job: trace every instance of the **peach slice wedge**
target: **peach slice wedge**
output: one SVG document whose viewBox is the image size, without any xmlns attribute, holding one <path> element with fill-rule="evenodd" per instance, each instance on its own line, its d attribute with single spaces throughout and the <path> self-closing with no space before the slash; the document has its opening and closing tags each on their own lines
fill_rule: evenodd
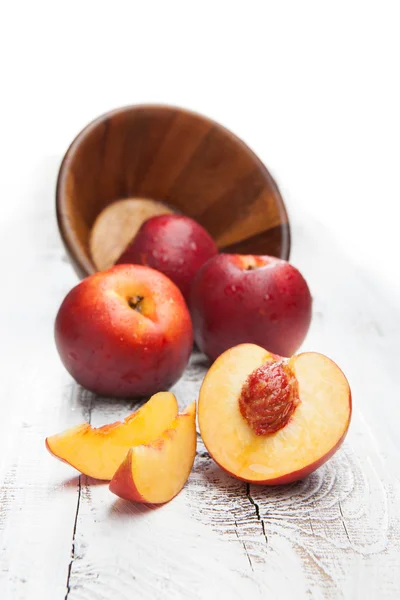
<svg viewBox="0 0 400 600">
<path fill-rule="evenodd" d="M 242 344 L 228 350 L 218 357 L 204 379 L 199 395 L 199 426 L 204 443 L 213 459 L 228 473 L 248 482 L 271 485 L 288 483 L 301 479 L 314 471 L 334 454 L 344 439 L 350 423 L 352 406 L 350 388 L 346 378 L 337 365 L 324 355 L 312 352 L 303 353 L 287 359 L 271 355 L 262 348 L 252 344 Z"/>
<path fill-rule="evenodd" d="M 87 422 L 47 438 L 46 445 L 51 454 L 74 467 L 82 473 L 98 479 L 110 480 L 132 446 L 146 444 L 157 438 L 169 427 L 178 414 L 178 405 L 175 396 L 169 392 L 159 392 L 151 397 L 141 408 L 127 417 L 124 421 L 120 421 L 97 428 L 93 428 Z"/>
<path fill-rule="evenodd" d="M 143 503 L 160 504 L 168 502 L 179 493 L 187 481 L 195 459 L 197 438 L 195 422 L 196 412 L 196 404 L 192 403 L 183 413 L 179 414 L 158 439 L 146 445 L 136 446 L 129 450 L 125 459 L 116 472 L 110 484 L 110 491 L 124 499 Z"/>
</svg>

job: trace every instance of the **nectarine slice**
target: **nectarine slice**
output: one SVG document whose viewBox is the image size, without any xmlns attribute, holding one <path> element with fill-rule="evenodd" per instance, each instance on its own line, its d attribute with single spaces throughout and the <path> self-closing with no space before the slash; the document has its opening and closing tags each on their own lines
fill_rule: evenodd
<svg viewBox="0 0 400 600">
<path fill-rule="evenodd" d="M 178 413 L 178 405 L 175 396 L 169 392 L 161 392 L 154 395 L 138 410 L 130 415 L 122 422 L 120 421 L 97 428 L 93 428 L 87 423 L 74 427 L 46 439 L 46 446 L 53 455 L 74 467 L 82 473 L 98 479 L 110 480 L 125 457 L 129 448 L 135 445 L 146 444 L 155 439 L 173 422 Z"/>
<path fill-rule="evenodd" d="M 183 413 L 178 415 L 174 421 L 158 439 L 146 445 L 137 446 L 130 449 L 124 461 L 115 474 L 110 484 L 110 490 L 123 499 L 144 503 L 161 504 L 169 501 L 179 493 L 188 479 L 196 455 L 196 428 L 195 424 L 196 406 L 194 402 Z"/>
<path fill-rule="evenodd" d="M 332 456 L 345 437 L 351 417 L 351 394 L 348 382 L 339 367 L 327 357 L 317 353 L 303 353 L 288 359 L 273 357 L 262 348 L 251 344 L 243 344 L 226 351 L 214 363 L 205 378 L 200 391 L 199 404 L 199 425 L 203 440 L 210 454 L 219 465 L 229 473 L 248 482 L 273 485 L 295 481 L 311 473 Z"/>
</svg>

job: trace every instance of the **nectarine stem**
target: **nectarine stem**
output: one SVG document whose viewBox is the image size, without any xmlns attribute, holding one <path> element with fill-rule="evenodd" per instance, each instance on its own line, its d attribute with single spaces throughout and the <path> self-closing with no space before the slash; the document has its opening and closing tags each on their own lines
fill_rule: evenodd
<svg viewBox="0 0 400 600">
<path fill-rule="evenodd" d="M 134 296 L 127 299 L 128 303 L 131 308 L 138 311 L 138 312 L 142 312 L 142 308 L 141 303 L 145 297 L 141 296 Z"/>
</svg>

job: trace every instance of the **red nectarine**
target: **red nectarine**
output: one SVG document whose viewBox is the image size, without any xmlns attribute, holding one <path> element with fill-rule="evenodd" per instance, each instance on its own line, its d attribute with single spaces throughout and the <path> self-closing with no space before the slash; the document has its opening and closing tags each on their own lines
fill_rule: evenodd
<svg viewBox="0 0 400 600">
<path fill-rule="evenodd" d="M 189 297 L 190 287 L 195 274 L 206 261 L 217 253 L 217 247 L 214 241 L 205 229 L 197 222 L 187 216 L 170 214 L 153 217 L 144 223 L 131 243 L 118 259 L 117 264 L 130 263 L 143 264 L 158 270 L 165 274 L 178 286 L 187 301 Z"/>
<path fill-rule="evenodd" d="M 273 257 L 220 254 L 209 260 L 200 270 L 192 283 L 190 306 L 196 343 L 209 358 L 214 359 L 227 349 L 241 343 L 254 343 L 282 356 L 290 356 L 296 351 L 303 341 L 310 325 L 312 300 L 307 283 L 297 269 L 285 261 Z"/>
<path fill-rule="evenodd" d="M 193 342 L 191 319 L 185 302 L 179 290 L 165 275 L 147 267 L 136 265 L 121 265 L 88 277 L 70 291 L 60 307 L 55 324 L 55 336 L 57 348 L 64 365 L 77 382 L 86 388 L 101 395 L 123 397 L 142 397 L 170 387 L 181 375 L 189 359 Z"/>
<path fill-rule="evenodd" d="M 114 201 L 103 209 L 97 217 L 90 231 L 89 243 L 91 256 L 97 270 L 101 271 L 112 267 L 120 255 L 129 245 L 143 223 L 148 219 L 156 215 L 173 213 L 173 211 L 163 203 L 144 198 L 129 198 L 121 200 Z"/>
</svg>

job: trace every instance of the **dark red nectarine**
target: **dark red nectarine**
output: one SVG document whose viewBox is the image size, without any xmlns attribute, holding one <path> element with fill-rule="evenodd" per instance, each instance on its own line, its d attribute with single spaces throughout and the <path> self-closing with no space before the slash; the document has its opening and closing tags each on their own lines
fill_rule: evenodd
<svg viewBox="0 0 400 600">
<path fill-rule="evenodd" d="M 129 198 L 113 202 L 105 207 L 97 217 L 90 231 L 89 243 L 91 256 L 97 270 L 101 271 L 112 267 L 131 242 L 144 222 L 150 218 L 162 214 L 169 214 L 173 212 L 171 208 L 160 202 L 143 198 Z"/>
<path fill-rule="evenodd" d="M 290 356 L 300 347 L 310 326 L 312 299 L 306 282 L 298 270 L 285 261 L 272 257 L 219 254 L 207 262 L 200 270 L 193 281 L 189 306 L 191 311 L 196 344 L 209 358 L 214 359 L 227 349 L 241 343 L 254 343 L 282 356 Z"/>
<path fill-rule="evenodd" d="M 155 269 L 165 274 L 178 286 L 187 301 L 189 297 L 190 289 L 193 278 L 198 270 L 206 261 L 217 253 L 217 246 L 206 230 L 197 222 L 186 216 L 169 214 L 153 217 L 144 223 L 131 243 L 118 259 L 117 264 L 131 263 L 145 265 Z"/>
</svg>

